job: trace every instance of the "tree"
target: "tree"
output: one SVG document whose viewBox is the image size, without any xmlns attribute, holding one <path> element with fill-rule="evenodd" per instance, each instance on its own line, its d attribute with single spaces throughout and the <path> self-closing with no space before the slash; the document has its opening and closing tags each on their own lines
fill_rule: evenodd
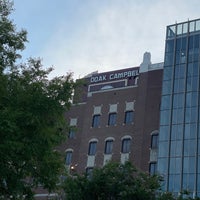
<svg viewBox="0 0 200 200">
<path fill-rule="evenodd" d="M 0 0 L 0 199 L 33 199 L 33 189 L 40 184 L 50 192 L 56 189 L 59 178 L 63 168 L 63 159 L 57 147 L 65 137 L 66 130 L 67 126 L 65 121 L 64 114 L 70 106 L 70 101 L 74 87 L 74 83 L 71 74 L 60 77 L 56 77 L 51 80 L 48 79 L 48 75 L 53 69 L 43 69 L 42 64 L 40 59 L 34 59 L 30 58 L 28 62 L 24 64 L 16 64 L 16 60 L 20 58 L 19 51 L 24 49 L 24 42 L 26 42 L 26 31 L 17 32 L 14 23 L 7 18 L 12 10 L 12 4 L 6 0 Z"/>
<path fill-rule="evenodd" d="M 84 200 L 129 200 L 135 199 L 136 200 L 155 200 L 156 192 L 160 185 L 159 180 L 157 176 L 151 176 L 138 170 L 129 162 L 123 164 L 111 162 L 101 168 L 97 168 L 93 170 L 92 174 L 89 178 L 85 175 L 81 176 L 79 175 L 74 177 L 68 176 L 64 184 L 64 190 L 66 194 L 67 200 L 73 200 L 77 199 Z M 79 196 L 73 196 L 77 194 Z"/>
</svg>

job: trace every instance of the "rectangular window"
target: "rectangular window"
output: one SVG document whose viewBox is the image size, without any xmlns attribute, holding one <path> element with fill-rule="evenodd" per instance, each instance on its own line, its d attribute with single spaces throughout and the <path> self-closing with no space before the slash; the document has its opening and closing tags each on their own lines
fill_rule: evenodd
<svg viewBox="0 0 200 200">
<path fill-rule="evenodd" d="M 109 126 L 117 124 L 116 123 L 117 114 L 115 113 L 110 113 L 109 115 L 108 124 Z"/>
<path fill-rule="evenodd" d="M 113 140 L 107 140 L 105 144 L 105 152 L 103 153 L 107 154 L 111 154 L 112 153 L 113 145 Z"/>
<path fill-rule="evenodd" d="M 156 174 L 157 168 L 157 163 L 150 163 L 149 168 L 149 173 L 152 175 Z"/>
<path fill-rule="evenodd" d="M 68 138 L 74 138 L 75 136 L 75 131 L 76 133 L 75 128 L 76 127 L 70 127 L 68 135 Z"/>
<path fill-rule="evenodd" d="M 99 115 L 94 115 L 93 118 L 92 123 L 92 127 L 98 127 L 100 124 L 100 115 L 98 114 Z"/>
<path fill-rule="evenodd" d="M 130 152 L 130 148 L 131 140 L 130 138 L 125 138 L 127 139 L 123 139 L 122 142 L 122 147 L 121 152 L 124 153 L 129 153 Z"/>
<path fill-rule="evenodd" d="M 66 154 L 66 165 L 70 165 L 72 160 L 72 151 L 68 151 Z"/>
<path fill-rule="evenodd" d="M 133 111 L 126 111 L 125 114 L 125 118 L 124 122 L 125 124 L 129 124 L 133 122 Z"/>
<path fill-rule="evenodd" d="M 95 141 L 91 142 L 90 141 L 89 146 L 88 155 L 95 155 L 96 154 L 96 150 L 97 142 Z"/>
<path fill-rule="evenodd" d="M 158 147 L 158 134 L 155 134 L 151 136 L 151 149 L 157 149 Z"/>
</svg>

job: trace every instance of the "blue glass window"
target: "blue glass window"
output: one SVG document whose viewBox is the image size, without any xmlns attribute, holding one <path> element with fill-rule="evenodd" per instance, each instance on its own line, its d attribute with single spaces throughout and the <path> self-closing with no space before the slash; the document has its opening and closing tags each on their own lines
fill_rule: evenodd
<svg viewBox="0 0 200 200">
<path fill-rule="evenodd" d="M 150 162 L 149 169 L 149 173 L 152 175 L 156 174 L 157 170 L 157 163 L 156 162 L 152 162 L 151 164 Z"/>
<path fill-rule="evenodd" d="M 109 126 L 114 125 L 116 124 L 117 114 L 118 113 L 110 113 L 109 115 L 108 124 Z"/>
<path fill-rule="evenodd" d="M 126 111 L 125 113 L 125 117 L 124 122 L 125 124 L 129 124 L 133 122 L 133 111 Z"/>
<path fill-rule="evenodd" d="M 173 126 L 172 124 L 171 135 L 171 140 L 181 140 L 183 137 L 183 124 L 174 124 Z"/>
<path fill-rule="evenodd" d="M 129 153 L 130 151 L 131 139 L 130 138 L 126 138 L 122 140 L 122 145 L 121 152 L 124 153 Z"/>
<path fill-rule="evenodd" d="M 89 143 L 88 155 L 95 155 L 96 153 L 96 151 L 97 141 L 93 141 Z"/>
<path fill-rule="evenodd" d="M 163 78 L 163 80 L 171 80 L 172 78 L 172 66 L 167 66 L 169 67 L 164 67 Z"/>
<path fill-rule="evenodd" d="M 184 156 L 195 156 L 196 149 L 195 140 L 184 140 Z M 193 164 L 194 166 L 194 161 Z"/>
<path fill-rule="evenodd" d="M 67 151 L 66 154 L 66 165 L 70 165 L 72 161 L 72 151 Z"/>
<path fill-rule="evenodd" d="M 161 142 L 160 140 L 159 145 L 159 151 L 158 151 L 159 153 L 159 157 L 167 157 L 168 155 L 168 148 L 169 150 L 168 146 L 168 142 L 167 141 L 163 141 Z"/>
<path fill-rule="evenodd" d="M 92 123 L 92 127 L 98 127 L 100 124 L 100 115 L 98 114 L 99 115 L 94 115 L 93 118 Z"/>
<path fill-rule="evenodd" d="M 170 109 L 171 105 L 170 104 L 171 100 L 171 96 L 169 95 L 164 95 L 166 96 L 162 96 L 161 106 L 161 110 L 163 110 Z"/>
<path fill-rule="evenodd" d="M 153 134 L 151 137 L 151 149 L 157 149 L 158 147 L 158 134 Z"/>
<path fill-rule="evenodd" d="M 169 81 L 163 81 L 162 93 L 163 95 L 168 94 L 172 93 L 171 92 L 171 80 L 167 80 Z"/>
<path fill-rule="evenodd" d="M 113 145 L 113 140 L 107 140 L 105 144 L 105 152 L 103 153 L 107 154 L 111 154 L 112 153 Z"/>
<path fill-rule="evenodd" d="M 159 140 L 161 141 L 165 141 L 168 140 L 169 136 L 169 126 L 160 126 L 159 136 Z"/>
<path fill-rule="evenodd" d="M 76 131 L 76 127 L 70 127 L 69 133 L 68 134 L 68 138 L 74 138 L 75 136 Z"/>
</svg>

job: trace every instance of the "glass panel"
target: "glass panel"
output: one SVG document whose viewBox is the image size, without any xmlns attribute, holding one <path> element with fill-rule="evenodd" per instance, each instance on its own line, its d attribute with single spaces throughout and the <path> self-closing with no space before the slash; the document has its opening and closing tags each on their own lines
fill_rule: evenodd
<svg viewBox="0 0 200 200">
<path fill-rule="evenodd" d="M 159 158 L 158 163 L 158 173 L 162 175 L 166 174 L 167 173 L 167 169 L 168 163 L 167 165 L 168 161 L 167 163 L 168 159 L 166 158 Z"/>
<path fill-rule="evenodd" d="M 200 20 L 196 21 L 196 31 L 199 31 L 200 29 Z"/>
<path fill-rule="evenodd" d="M 188 32 L 188 23 L 184 23 L 183 26 L 183 34 Z"/>
<path fill-rule="evenodd" d="M 184 156 L 195 156 L 196 145 L 195 140 L 184 140 Z"/>
<path fill-rule="evenodd" d="M 167 142 L 162 141 L 164 142 L 159 142 L 159 152 L 158 150 L 159 154 L 159 157 L 167 157 L 168 155 L 168 142 L 166 141 Z"/>
<path fill-rule="evenodd" d="M 163 110 L 170 109 L 171 105 L 170 101 L 171 103 L 171 96 L 169 95 L 164 95 L 166 96 L 162 96 L 161 106 L 161 110 Z"/>
<path fill-rule="evenodd" d="M 129 124 L 133 122 L 133 111 L 126 111 L 125 114 L 125 118 L 124 122 L 125 124 Z"/>
<path fill-rule="evenodd" d="M 169 123 L 169 119 L 170 111 L 168 110 L 163 110 L 165 111 L 161 111 L 160 124 L 163 125 L 168 125 Z"/>
<path fill-rule="evenodd" d="M 166 41 L 166 52 L 173 52 L 174 50 L 174 40 L 170 40 Z"/>
<path fill-rule="evenodd" d="M 178 157 L 182 155 L 182 141 L 178 140 L 180 141 L 171 141 L 170 154 L 171 157 Z"/>
<path fill-rule="evenodd" d="M 171 80 L 172 78 L 172 74 L 173 70 L 172 72 L 172 66 L 168 66 L 170 67 L 164 67 L 164 73 L 163 80 Z"/>
<path fill-rule="evenodd" d="M 110 125 L 115 125 L 116 123 L 117 114 L 115 113 L 111 113 L 109 114 L 108 125 L 112 126 Z"/>
<path fill-rule="evenodd" d="M 183 34 L 182 33 L 182 24 L 179 24 L 177 27 L 177 35 Z"/>
<path fill-rule="evenodd" d="M 111 154 L 112 153 L 113 145 L 113 140 L 107 140 L 105 144 L 105 154 Z"/>
<path fill-rule="evenodd" d="M 71 164 L 72 156 L 72 151 L 68 151 L 66 154 L 66 162 L 65 160 L 66 165 L 70 165 Z"/>
<path fill-rule="evenodd" d="M 183 124 L 179 124 L 177 125 L 172 125 L 171 136 L 171 140 L 181 140 L 183 137 Z"/>
<path fill-rule="evenodd" d="M 151 136 L 151 149 L 157 149 L 158 147 L 158 134 L 155 134 Z"/>
<path fill-rule="evenodd" d="M 125 138 L 127 139 L 123 139 L 122 142 L 122 147 L 121 152 L 124 153 L 129 153 L 130 151 L 131 139 L 129 138 Z"/>
<path fill-rule="evenodd" d="M 171 38 L 175 36 L 176 30 L 176 26 L 174 25 L 167 28 L 167 38 Z"/>
<path fill-rule="evenodd" d="M 171 90 L 171 80 L 167 80 L 169 81 L 163 81 L 162 93 L 163 95 L 166 94 L 170 94 Z"/>
<path fill-rule="evenodd" d="M 189 31 L 192 32 L 194 31 L 195 26 L 195 22 L 193 20 L 191 23 L 190 21 L 189 27 Z"/>
<path fill-rule="evenodd" d="M 98 127 L 100 124 L 100 115 L 94 115 L 93 118 L 92 123 L 92 127 Z"/>
<path fill-rule="evenodd" d="M 97 142 L 96 141 L 94 142 L 90 142 L 89 145 L 88 155 L 95 155 L 96 153 L 96 148 Z"/>
<path fill-rule="evenodd" d="M 164 141 L 168 140 L 169 136 L 169 126 L 160 126 L 159 139 L 159 141 Z"/>
</svg>

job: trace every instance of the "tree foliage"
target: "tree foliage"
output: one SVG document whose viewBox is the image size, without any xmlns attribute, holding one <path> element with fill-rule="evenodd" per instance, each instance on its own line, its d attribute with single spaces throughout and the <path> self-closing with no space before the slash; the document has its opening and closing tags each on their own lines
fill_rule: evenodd
<svg viewBox="0 0 200 200">
<path fill-rule="evenodd" d="M 102 168 L 97 168 L 93 170 L 92 174 L 88 177 L 85 175 L 79 175 L 75 177 L 68 176 L 64 184 L 64 190 L 66 194 L 66 199 L 69 200 L 76 200 L 74 199 L 87 200 L 130 200 L 134 199 L 135 200 L 154 200 L 155 198 L 156 192 L 159 187 L 159 182 L 157 176 L 151 176 L 138 170 L 129 162 L 123 164 L 111 162 L 106 165 Z"/>
<path fill-rule="evenodd" d="M 66 123 L 64 118 L 64 114 L 70 105 L 70 101 L 74 86 L 71 74 L 49 80 L 48 75 L 53 69 L 44 69 L 40 59 L 34 59 L 30 58 L 28 62 L 23 64 L 16 64 L 16 59 L 20 57 L 19 51 L 24 49 L 26 40 L 26 32 L 24 30 L 17 32 L 16 28 L 12 21 L 8 17 L 12 10 L 12 2 L 5 0 L 0 0 L 0 199 L 32 199 L 33 195 L 33 189 L 39 185 L 39 184 L 48 189 L 50 192 L 56 188 L 59 176 L 62 172 L 63 162 L 61 154 L 55 149 L 65 137 L 66 127 Z"/>
</svg>

